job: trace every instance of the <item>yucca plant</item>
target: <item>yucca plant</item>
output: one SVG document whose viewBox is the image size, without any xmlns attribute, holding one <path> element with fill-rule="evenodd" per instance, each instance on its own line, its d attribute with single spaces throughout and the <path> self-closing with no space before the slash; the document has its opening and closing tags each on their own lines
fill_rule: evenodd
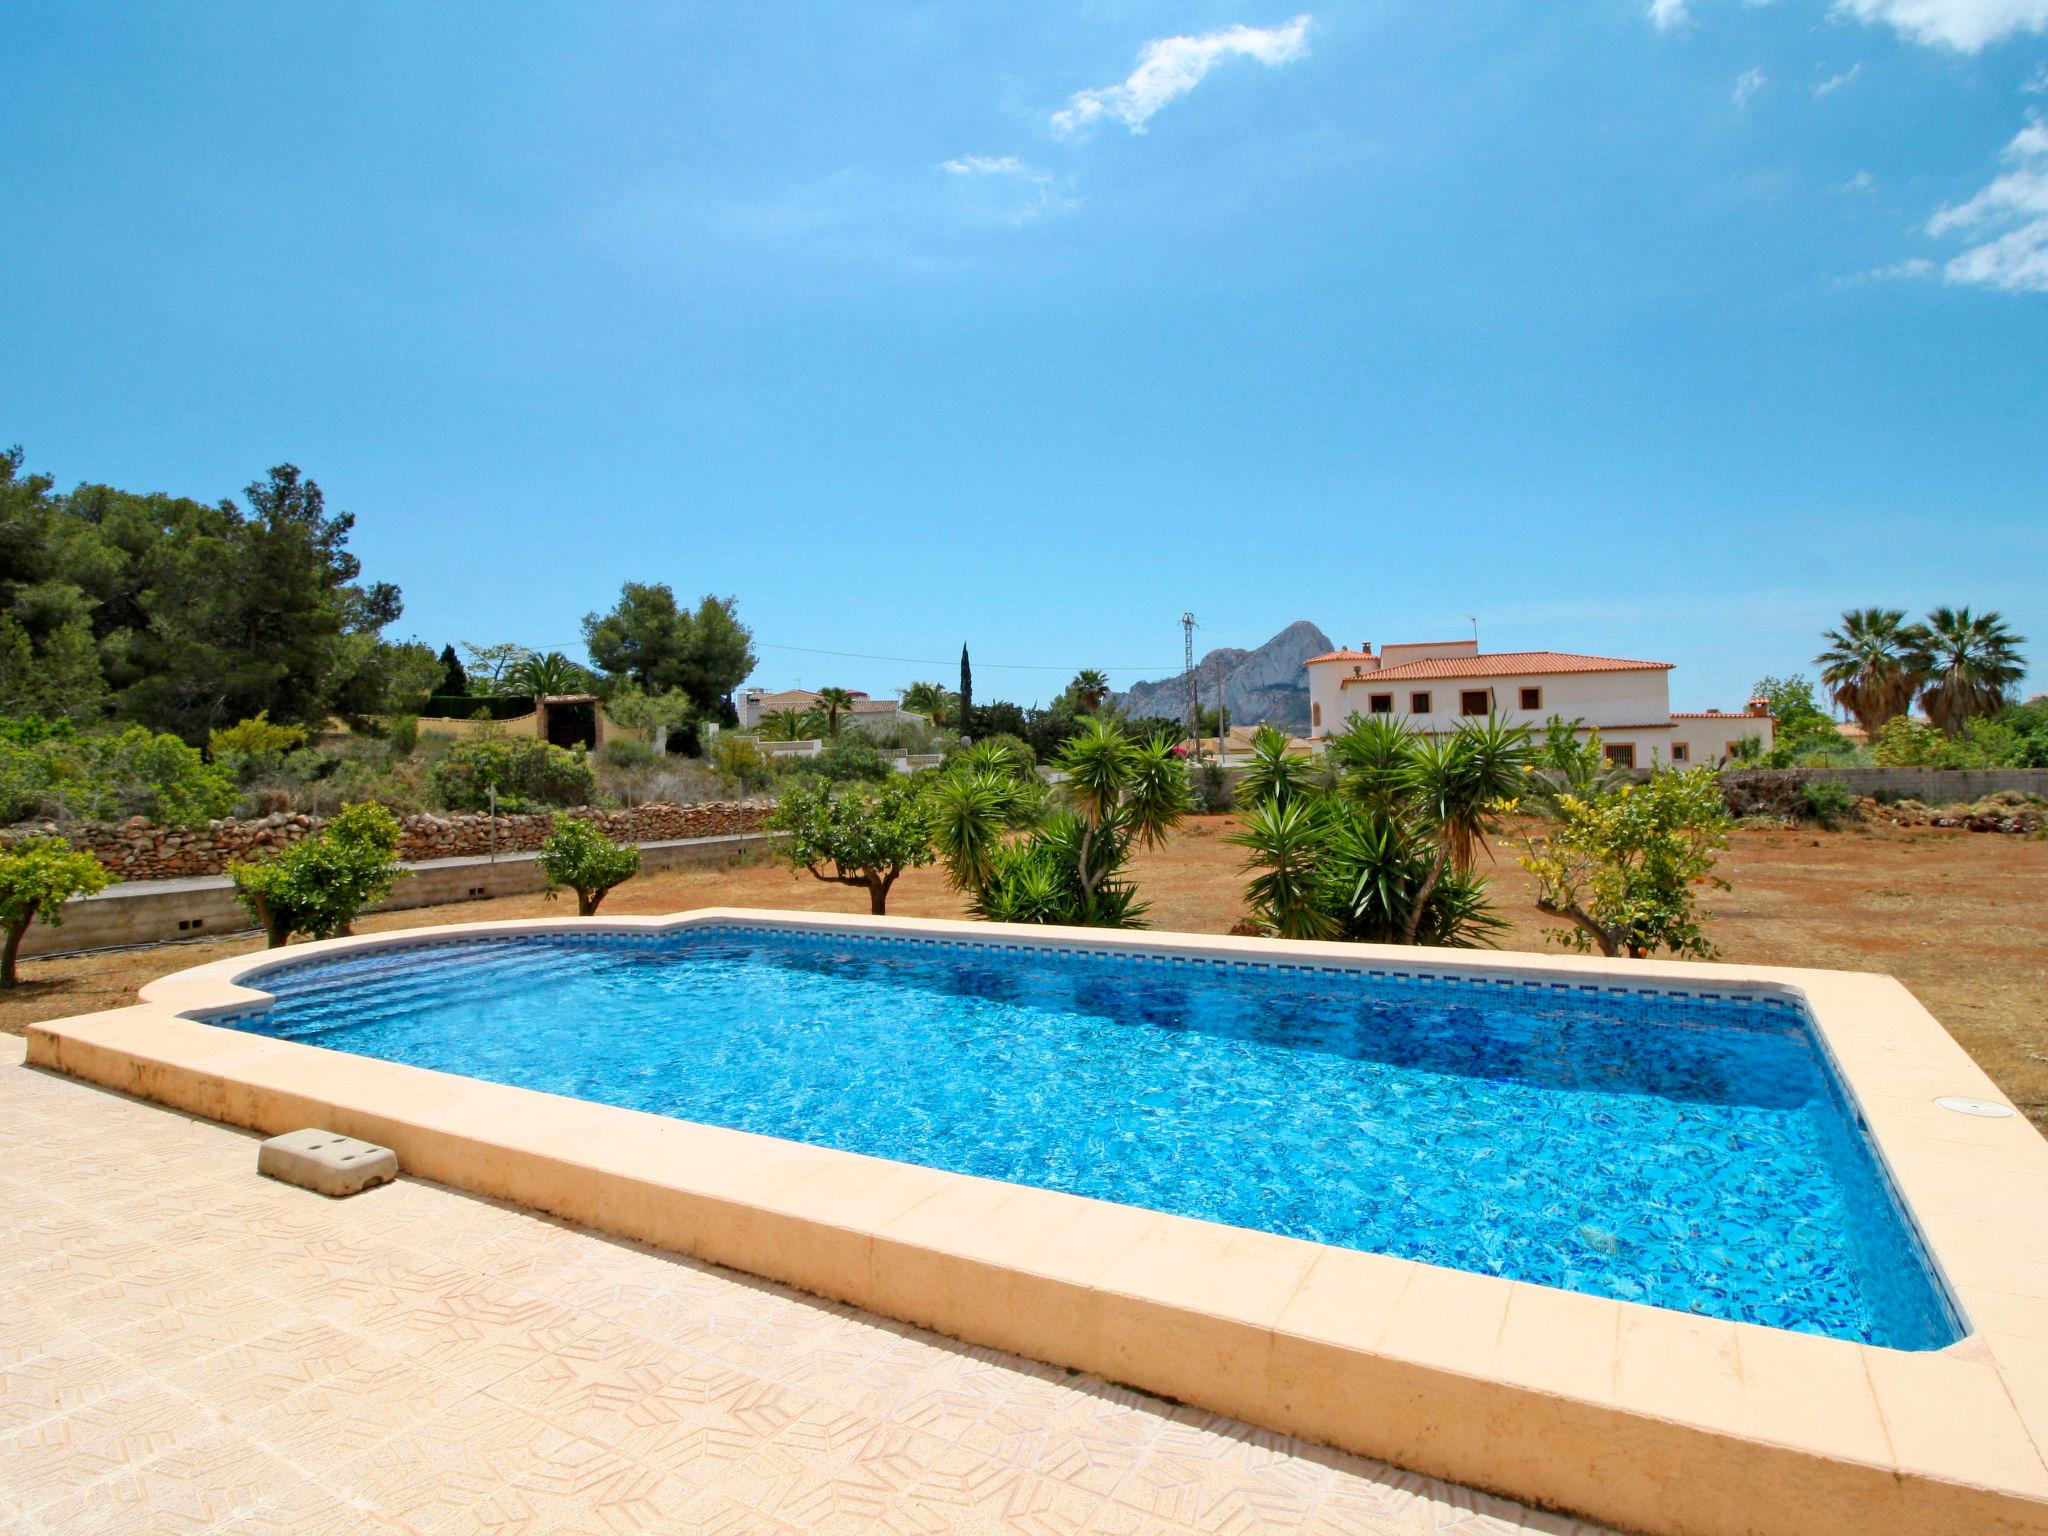
<svg viewBox="0 0 2048 1536">
<path fill-rule="evenodd" d="M 1298 800 L 1315 786 L 1315 764 L 1307 755 L 1291 750 L 1287 736 L 1273 725 L 1262 725 L 1254 732 L 1251 742 L 1251 760 L 1245 769 L 1236 790 L 1236 802 L 1243 807 L 1260 807 L 1270 802 L 1283 806 Z"/>
<path fill-rule="evenodd" d="M 1482 879 L 1439 865 L 1436 840 L 1413 822 L 1391 813 L 1349 803 L 1338 796 L 1321 792 L 1280 807 L 1270 802 L 1247 813 L 1241 829 L 1228 840 L 1250 851 L 1247 901 L 1263 931 L 1279 938 L 1468 947 L 1490 944 L 1506 924 L 1493 911 Z"/>
<path fill-rule="evenodd" d="M 1314 796 L 1298 796 L 1291 799 L 1271 798 L 1253 805 L 1244 815 L 1240 829 L 1225 838 L 1252 853 L 1246 869 L 1256 871 L 1246 887 L 1246 901 L 1268 934 L 1296 940 L 1326 940 L 1341 937 L 1341 924 L 1335 912 L 1328 856 L 1331 828 L 1327 805 Z"/>
<path fill-rule="evenodd" d="M 1403 798 L 1406 775 L 1421 737 L 1392 715 L 1353 716 L 1347 728 L 1326 738 L 1325 754 L 1336 770 L 1344 796 L 1358 805 L 1389 811 Z"/>
<path fill-rule="evenodd" d="M 966 891 L 977 914 L 1006 921 L 1055 922 L 1089 926 L 1136 926 L 1145 911 L 1122 874 L 1133 847 L 1156 845 L 1186 815 L 1191 801 L 1186 770 L 1163 741 L 1134 739 L 1116 723 L 1089 718 L 1059 758 L 1058 808 L 1047 813 L 1031 787 L 1014 776 L 1014 763 L 969 750 L 961 754 L 931 796 L 932 837 L 957 886 Z"/>
<path fill-rule="evenodd" d="M 1607 762 L 1598 729 L 1585 727 L 1582 718 L 1566 719 L 1554 714 L 1545 723 L 1543 740 L 1534 747 L 1532 760 L 1516 792 L 1523 809 L 1554 820 L 1562 814 L 1562 798 L 1567 795 L 1585 796 L 1602 793 L 1632 779 L 1629 771 Z M 1583 742 L 1578 738 L 1581 730 L 1588 732 Z"/>
<path fill-rule="evenodd" d="M 1428 740 L 1416 747 L 1401 782 L 1407 816 L 1429 832 L 1435 841 L 1430 871 L 1410 908 L 1403 942 L 1415 943 L 1432 893 L 1448 868 L 1459 876 L 1469 876 L 1487 835 L 1497 828 L 1504 806 L 1513 802 L 1524 786 L 1524 771 L 1532 765 L 1534 754 L 1527 726 L 1504 724 L 1490 715 L 1484 722 L 1463 725 L 1453 737 Z"/>
</svg>

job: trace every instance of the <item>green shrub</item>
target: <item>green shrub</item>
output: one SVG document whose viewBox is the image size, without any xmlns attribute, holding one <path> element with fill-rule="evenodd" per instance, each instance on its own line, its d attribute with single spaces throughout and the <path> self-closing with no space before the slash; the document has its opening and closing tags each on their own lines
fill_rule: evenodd
<svg viewBox="0 0 2048 1536">
<path fill-rule="evenodd" d="M 546 881 L 544 896 L 552 900 L 561 886 L 573 889 L 578 897 L 578 916 L 593 916 L 607 892 L 639 872 L 642 858 L 638 848 L 613 842 L 592 821 L 556 814 L 553 829 L 540 849 L 539 865 Z"/>
<path fill-rule="evenodd" d="M 627 769 L 653 767 L 658 760 L 650 744 L 628 738 L 623 738 L 608 743 L 598 752 L 600 762 L 607 767 Z"/>
<path fill-rule="evenodd" d="M 1930 724 L 1904 716 L 1898 716 L 1886 722 L 1871 745 L 1871 757 L 1879 766 L 1934 766 L 1947 744 L 1941 732 Z"/>
<path fill-rule="evenodd" d="M 0 822 L 43 815 L 99 820 L 138 814 L 165 826 L 195 826 L 232 812 L 238 797 L 232 774 L 223 766 L 207 763 L 199 752 L 174 736 L 134 726 L 122 732 L 91 735 L 55 732 L 28 746 L 0 739 Z"/>
<path fill-rule="evenodd" d="M 233 776 L 238 784 L 246 786 L 259 779 L 287 776 L 286 763 L 291 757 L 312 758 L 295 764 L 289 776 L 304 782 L 318 775 L 325 765 L 318 755 L 299 752 L 306 739 L 306 731 L 299 726 L 271 724 L 266 712 L 210 734 L 207 751 L 214 764 Z"/>
<path fill-rule="evenodd" d="M 73 896 L 91 895 L 111 884 L 112 876 L 93 855 L 74 850 L 60 838 L 34 838 L 9 846 L 0 844 L 0 932 L 0 989 L 17 986 L 16 964 L 21 940 L 29 925 L 38 918 L 54 927 L 62 925 L 64 904 Z"/>
<path fill-rule="evenodd" d="M 491 788 L 496 788 L 498 810 L 513 813 L 544 807 L 566 807 L 590 804 L 596 793 L 595 773 L 583 748 L 565 749 L 534 739 L 481 738 L 456 743 L 428 770 L 429 790 L 436 804 L 451 810 L 475 811 L 489 808 Z"/>
<path fill-rule="evenodd" d="M 320 835 L 296 843 L 263 862 L 233 862 L 228 870 L 238 900 L 264 930 L 270 947 L 281 947 L 299 932 L 319 940 L 346 933 L 362 910 L 387 896 L 402 872 L 396 856 L 401 834 L 397 819 L 382 805 L 348 805 L 330 819 Z"/>
<path fill-rule="evenodd" d="M 267 756 L 280 757 L 305 743 L 308 734 L 302 726 L 272 724 L 266 709 L 229 727 L 213 731 L 209 736 L 208 749 L 215 758 L 227 753 L 237 753 L 253 757 Z"/>
<path fill-rule="evenodd" d="M 795 759 L 791 769 L 800 774 L 817 776 L 836 782 L 885 782 L 895 771 L 886 757 L 858 731 L 849 731 L 828 740 L 822 751 L 816 757 Z"/>
<path fill-rule="evenodd" d="M 49 718 L 35 714 L 0 717 L 0 742 L 23 747 L 32 747 L 53 739 L 73 739 L 78 734 L 74 722 L 65 717 Z"/>
<path fill-rule="evenodd" d="M 718 772 L 737 783 L 744 794 L 758 794 L 775 783 L 777 773 L 773 760 L 763 753 L 754 740 L 722 733 L 713 739 L 712 762 Z"/>
<path fill-rule="evenodd" d="M 1815 779 L 1801 783 L 1799 794 L 1802 816 L 1830 830 L 1857 819 L 1857 797 L 1847 786 L 1837 781 Z"/>
</svg>

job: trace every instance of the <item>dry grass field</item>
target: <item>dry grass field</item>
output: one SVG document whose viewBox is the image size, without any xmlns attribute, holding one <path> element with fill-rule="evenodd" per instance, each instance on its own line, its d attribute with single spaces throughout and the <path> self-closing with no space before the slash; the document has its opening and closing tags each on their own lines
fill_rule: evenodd
<svg viewBox="0 0 2048 1536">
<path fill-rule="evenodd" d="M 1708 894 L 1709 931 L 1728 961 L 1886 971 L 1908 985 L 2038 1124 L 2048 1129 L 2048 842 L 2008 836 L 1923 829 L 1874 828 L 1840 833 L 1740 830 L 1721 867 L 1734 889 Z M 93 955 L 22 962 L 23 987 L 0 998 L 0 1029 L 18 1032 L 33 1020 L 126 1004 L 141 983 L 166 972 L 258 946 L 248 936 Z M 1139 858 L 1136 872 L 1157 928 L 1223 933 L 1242 916 L 1241 852 L 1223 841 L 1228 817 L 1196 817 L 1166 848 Z M 866 912 L 865 892 L 760 865 L 665 872 L 633 881 L 607 900 L 606 913 L 659 913 L 710 905 Z M 574 907 L 534 895 L 384 915 L 364 921 L 363 930 L 384 930 L 482 918 L 558 915 Z M 1499 904 L 1513 925 L 1504 948 L 1547 948 L 1546 922 L 1531 909 L 1528 878 L 1505 857 L 1488 867 Z M 961 916 L 962 904 L 935 869 L 904 876 L 890 906 L 900 915 Z"/>
</svg>

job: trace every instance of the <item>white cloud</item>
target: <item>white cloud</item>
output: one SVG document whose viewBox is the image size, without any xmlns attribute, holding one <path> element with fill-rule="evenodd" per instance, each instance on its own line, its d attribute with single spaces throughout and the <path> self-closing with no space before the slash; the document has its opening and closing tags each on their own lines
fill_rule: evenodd
<svg viewBox="0 0 2048 1536">
<path fill-rule="evenodd" d="M 1767 77 L 1760 68 L 1753 67 L 1739 76 L 1733 89 L 1732 98 L 1734 105 L 1739 109 L 1745 109 L 1750 100 L 1767 82 Z"/>
<path fill-rule="evenodd" d="M 1854 82 L 1860 74 L 1863 66 L 1860 61 L 1846 71 L 1835 74 L 1816 83 L 1813 88 L 1813 96 L 1823 97 Z"/>
<path fill-rule="evenodd" d="M 1876 178 L 1870 170 L 1864 169 L 1837 185 L 1835 190 L 1847 194 L 1864 194 L 1873 191 L 1876 185 Z"/>
<path fill-rule="evenodd" d="M 1164 106 L 1196 87 L 1216 63 L 1231 56 L 1249 57 L 1271 68 L 1305 57 L 1310 16 L 1305 13 L 1278 27 L 1258 28 L 1237 25 L 1198 35 L 1157 39 L 1146 43 L 1131 74 L 1119 84 L 1076 92 L 1066 107 L 1052 114 L 1051 125 L 1058 134 L 1074 134 L 1105 116 L 1123 121 L 1133 133 L 1144 133 L 1146 122 Z"/>
<path fill-rule="evenodd" d="M 1077 204 L 1062 193 L 1055 176 L 1014 156 L 967 155 L 941 162 L 937 168 L 962 188 L 962 209 L 977 221 L 1021 225 L 1052 214 L 1071 210 Z"/>
<path fill-rule="evenodd" d="M 1935 263 L 1927 258 L 1911 258 L 1894 264 L 1859 274 L 1858 280 L 1885 280 L 1925 278 L 1933 274 L 1936 269 Z"/>
<path fill-rule="evenodd" d="M 1646 12 L 1653 24 L 1662 31 L 1688 25 L 1691 19 L 1686 0 L 1649 0 Z"/>
<path fill-rule="evenodd" d="M 1835 0 L 1835 11 L 1872 23 L 1885 23 L 1915 42 L 1973 53 L 2015 34 L 2048 32 L 2048 0 Z"/>
<path fill-rule="evenodd" d="M 1949 283 L 1985 286 L 2011 292 L 2048 292 L 2048 123 L 2036 117 L 2006 147 L 2002 156 L 2011 166 L 1963 204 L 1943 207 L 1928 221 L 1927 232 L 1937 237 L 1959 231 L 1988 236 L 1948 260 L 1942 272 Z"/>
<path fill-rule="evenodd" d="M 2048 62 L 2039 66 L 2022 86 L 2022 90 L 2029 94 L 2048 94 Z"/>
</svg>

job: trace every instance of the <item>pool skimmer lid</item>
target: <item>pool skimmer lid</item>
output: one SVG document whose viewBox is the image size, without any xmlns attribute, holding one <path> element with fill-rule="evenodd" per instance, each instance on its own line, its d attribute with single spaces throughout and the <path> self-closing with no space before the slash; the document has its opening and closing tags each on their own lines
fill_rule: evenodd
<svg viewBox="0 0 2048 1536">
<path fill-rule="evenodd" d="M 2011 1118 L 2017 1112 L 2010 1106 L 1992 1101 L 1966 1096 L 1952 1095 L 1939 1097 L 1934 1101 L 1938 1106 L 1956 1113 L 1983 1118 Z"/>
<path fill-rule="evenodd" d="M 396 1179 L 399 1161 L 390 1149 L 321 1129 L 304 1129 L 268 1139 L 259 1148 L 258 1173 L 338 1199 Z"/>
</svg>

